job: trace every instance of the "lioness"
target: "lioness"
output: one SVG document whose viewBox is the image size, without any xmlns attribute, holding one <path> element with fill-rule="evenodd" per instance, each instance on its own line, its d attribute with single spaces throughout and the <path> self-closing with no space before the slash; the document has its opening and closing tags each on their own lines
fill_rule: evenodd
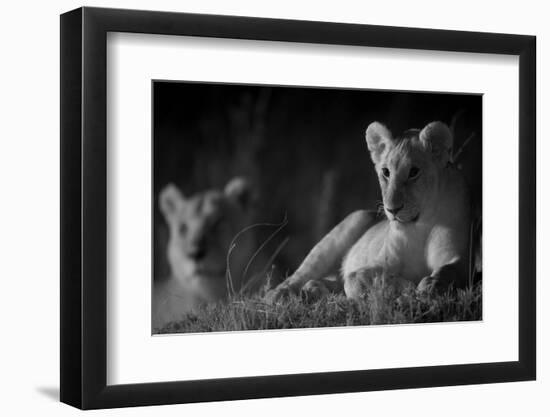
<svg viewBox="0 0 550 417">
<path fill-rule="evenodd" d="M 380 221 L 372 212 L 360 211 L 352 213 L 333 229 L 314 247 L 294 274 L 266 295 L 268 301 L 274 301 L 287 294 L 298 292 L 303 288 L 318 292 L 323 278 L 340 269 L 346 296 L 352 299 L 363 297 L 367 285 L 380 276 L 413 282 L 423 294 L 452 284 L 461 285 L 467 277 L 470 210 L 467 188 L 461 174 L 450 162 L 453 138 L 450 129 L 443 122 L 431 122 L 421 130 L 411 129 L 394 138 L 386 126 L 378 122 L 371 123 L 366 130 L 366 142 L 379 179 L 385 217 Z"/>
<path fill-rule="evenodd" d="M 242 178 L 235 178 L 228 183 L 223 190 L 208 190 L 186 198 L 174 184 L 167 185 L 159 195 L 159 206 L 169 227 L 169 240 L 166 252 L 172 274 L 167 280 L 155 282 L 153 292 L 153 328 L 159 328 L 171 321 L 181 319 L 183 313 L 192 309 L 200 303 L 219 300 L 227 296 L 229 284 L 233 290 L 239 290 L 243 276 L 243 270 L 253 250 L 253 242 L 250 235 L 245 233 L 240 236 L 234 247 L 230 251 L 230 244 L 238 232 L 250 224 L 251 218 L 250 202 L 251 190 L 247 181 Z M 231 282 L 227 281 L 226 271 L 229 267 Z"/>
</svg>

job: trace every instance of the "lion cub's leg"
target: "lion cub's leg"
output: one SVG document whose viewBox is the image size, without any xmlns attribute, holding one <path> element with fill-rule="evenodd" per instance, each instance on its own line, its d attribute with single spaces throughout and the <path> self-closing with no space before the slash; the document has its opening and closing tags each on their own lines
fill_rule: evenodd
<svg viewBox="0 0 550 417">
<path fill-rule="evenodd" d="M 312 249 L 295 273 L 274 289 L 270 291 L 265 295 L 268 302 L 273 302 L 290 294 L 298 294 L 305 283 L 311 280 L 315 281 L 327 276 L 335 272 L 340 268 L 343 257 L 353 245 L 366 231 L 376 220 L 375 213 L 364 210 L 354 212 L 349 215 L 340 223 L 335 227 Z"/>
</svg>

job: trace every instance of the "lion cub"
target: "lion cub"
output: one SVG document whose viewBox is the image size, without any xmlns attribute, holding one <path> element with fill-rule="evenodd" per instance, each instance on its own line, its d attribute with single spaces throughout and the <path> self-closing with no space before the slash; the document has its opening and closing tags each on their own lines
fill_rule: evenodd
<svg viewBox="0 0 550 417">
<path fill-rule="evenodd" d="M 450 158 L 453 138 L 450 130 L 443 122 L 428 123 L 422 130 L 411 129 L 396 137 L 381 123 L 373 122 L 366 129 L 366 142 L 378 177 L 383 200 L 385 217 L 382 221 L 369 211 L 359 211 L 352 213 L 323 238 L 311 251 L 293 275 L 267 294 L 267 301 L 274 301 L 289 293 L 298 293 L 304 286 L 318 290 L 325 277 L 339 270 L 346 296 L 353 299 L 362 297 L 369 283 L 380 276 L 413 282 L 419 292 L 430 292 L 439 287 L 446 287 L 451 283 L 462 284 L 467 277 L 470 210 L 467 188 L 461 174 L 451 165 Z"/>
<path fill-rule="evenodd" d="M 169 228 L 169 241 L 167 247 L 167 256 L 171 271 L 169 279 L 155 282 L 153 290 L 153 328 L 159 328 L 172 321 L 181 319 L 182 315 L 200 303 L 215 301 L 227 297 L 229 283 L 236 292 L 240 288 L 243 270 L 252 253 L 253 243 L 249 234 L 245 233 L 241 236 L 229 255 L 230 245 L 236 234 L 251 223 L 251 188 L 244 178 L 235 178 L 228 183 L 223 190 L 208 190 L 186 198 L 174 184 L 167 185 L 159 195 L 159 205 Z M 231 282 L 226 281 L 226 273 L 228 267 L 231 274 Z"/>
</svg>

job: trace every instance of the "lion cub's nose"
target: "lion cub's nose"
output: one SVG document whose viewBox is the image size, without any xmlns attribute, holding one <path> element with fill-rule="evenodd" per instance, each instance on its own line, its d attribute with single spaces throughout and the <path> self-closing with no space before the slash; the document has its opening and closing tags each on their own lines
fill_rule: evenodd
<svg viewBox="0 0 550 417">
<path fill-rule="evenodd" d="M 404 205 L 402 205 L 400 206 L 395 208 L 391 208 L 387 207 L 386 208 L 388 212 L 395 216 L 402 208 L 403 210 Z"/>
<path fill-rule="evenodd" d="M 191 248 L 190 252 L 189 250 L 189 255 L 196 260 L 200 260 L 206 256 L 206 249 L 203 245 L 199 245 Z"/>
</svg>

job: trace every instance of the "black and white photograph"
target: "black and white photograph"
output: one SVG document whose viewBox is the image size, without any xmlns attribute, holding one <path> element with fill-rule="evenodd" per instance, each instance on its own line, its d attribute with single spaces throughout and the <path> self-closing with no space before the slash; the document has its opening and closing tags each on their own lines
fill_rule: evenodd
<svg viewBox="0 0 550 417">
<path fill-rule="evenodd" d="M 152 80 L 152 134 L 153 174 L 152 197 L 152 334 L 162 334 L 404 324 L 482 320 L 482 98 L 480 94 L 378 90 L 192 82 L 177 80 Z"/>
<path fill-rule="evenodd" d="M 100 0 L 29 1 L 4 3 L 2 26 L 2 197 L 2 396 L 0 416 L 79 416 L 88 409 L 96 416 L 332 417 L 347 414 L 419 417 L 550 416 L 550 361 L 544 358 L 550 347 L 550 305 L 545 299 L 550 290 L 550 216 L 550 123 L 545 115 L 550 107 L 550 27 L 544 1 L 488 2 L 465 0 L 447 5 L 434 0 L 375 2 L 348 1 Z"/>
</svg>

